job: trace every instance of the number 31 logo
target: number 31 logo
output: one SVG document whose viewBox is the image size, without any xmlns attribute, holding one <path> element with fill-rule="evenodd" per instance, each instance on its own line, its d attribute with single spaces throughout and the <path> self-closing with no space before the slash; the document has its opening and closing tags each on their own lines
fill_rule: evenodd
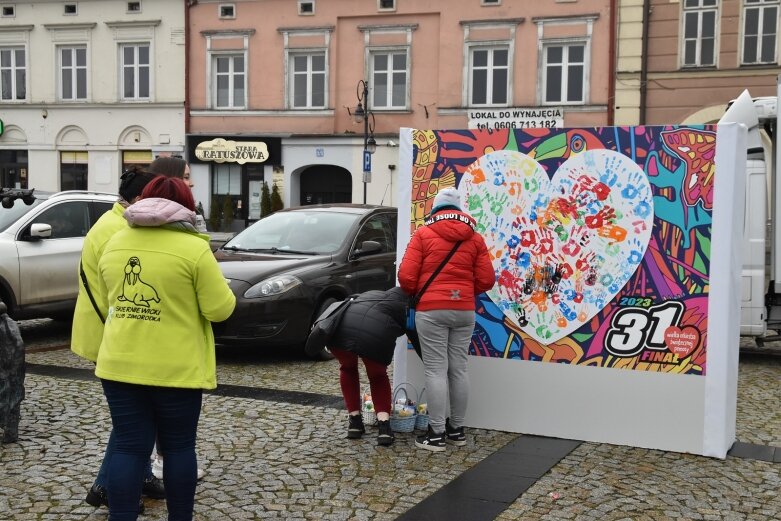
<svg viewBox="0 0 781 521">
<path fill-rule="evenodd" d="M 623 357 L 630 357 L 638 355 L 645 347 L 655 350 L 662 350 L 666 349 L 664 334 L 669 327 L 679 325 L 679 321 L 684 311 L 684 305 L 677 301 L 669 301 L 647 309 L 639 308 L 624 308 L 617 312 L 612 319 L 611 328 L 607 333 L 605 342 L 607 351 L 616 356 Z"/>
</svg>

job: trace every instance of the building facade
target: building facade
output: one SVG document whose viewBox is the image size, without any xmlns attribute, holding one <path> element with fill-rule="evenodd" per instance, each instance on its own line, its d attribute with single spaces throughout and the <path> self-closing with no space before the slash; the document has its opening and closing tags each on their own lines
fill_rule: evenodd
<svg viewBox="0 0 781 521">
<path fill-rule="evenodd" d="M 400 128 L 460 129 L 483 126 L 494 128 L 521 126 L 593 126 L 609 124 L 611 113 L 613 20 L 609 0 L 541 0 L 533 3 L 510 0 L 433 0 L 424 3 L 407 0 L 271 0 L 219 1 L 199 0 L 188 7 L 188 57 L 187 146 L 197 199 L 208 208 L 227 200 L 237 222 L 249 223 L 258 217 L 260 186 L 277 186 L 286 207 L 324 202 L 349 202 L 394 205 Z M 376 150 L 365 164 L 365 141 L 376 141 Z M 369 112 L 368 120 L 354 121 L 358 104 L 358 114 Z"/>
<path fill-rule="evenodd" d="M 776 95 L 779 66 L 779 43 L 778 32 L 781 10 L 781 0 L 619 0 L 615 124 L 680 124 L 717 122 L 723 114 L 728 103 L 747 88 L 753 97 Z"/>
<path fill-rule="evenodd" d="M 0 139 L 0 183 L 4 186 L 50 190 L 84 189 L 117 192 L 121 169 L 135 163 L 147 163 L 160 154 L 185 154 L 185 80 L 185 4 L 179 0 L 130 1 L 108 0 L 50 1 L 39 0 L 31 2 L 0 2 L 0 116 L 4 129 Z"/>
</svg>

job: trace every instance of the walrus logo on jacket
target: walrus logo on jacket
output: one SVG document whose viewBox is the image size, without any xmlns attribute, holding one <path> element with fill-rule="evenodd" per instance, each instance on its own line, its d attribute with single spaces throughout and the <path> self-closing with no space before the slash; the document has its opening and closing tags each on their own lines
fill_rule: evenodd
<svg viewBox="0 0 781 521">
<path fill-rule="evenodd" d="M 129 259 L 124 269 L 125 274 L 122 293 L 118 298 L 119 301 L 131 302 L 137 306 L 148 308 L 150 307 L 149 301 L 159 303 L 160 299 L 157 292 L 154 287 L 144 282 L 140 277 L 141 269 L 141 264 L 138 257 L 132 256 Z"/>
</svg>

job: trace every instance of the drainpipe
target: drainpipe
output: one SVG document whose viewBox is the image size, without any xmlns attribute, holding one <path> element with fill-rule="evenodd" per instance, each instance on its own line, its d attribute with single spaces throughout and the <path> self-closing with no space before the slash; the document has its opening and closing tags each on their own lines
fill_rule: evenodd
<svg viewBox="0 0 781 521">
<path fill-rule="evenodd" d="M 607 126 L 613 126 L 615 118 L 615 94 L 616 70 L 617 66 L 616 61 L 616 48 L 617 16 L 617 0 L 610 0 L 610 24 L 609 47 L 609 70 L 608 103 Z"/>
<path fill-rule="evenodd" d="M 184 14 L 185 25 L 184 29 L 185 45 L 184 84 L 185 91 L 184 110 L 184 125 L 185 139 L 190 131 L 190 121 L 189 82 L 189 68 L 190 46 L 190 8 L 197 4 L 197 0 L 187 0 L 184 4 L 185 13 Z"/>
<path fill-rule="evenodd" d="M 642 44 L 642 49 L 640 79 L 639 123 L 641 125 L 646 125 L 647 93 L 648 57 L 649 23 L 650 14 L 651 14 L 650 0 L 643 0 Z"/>
</svg>

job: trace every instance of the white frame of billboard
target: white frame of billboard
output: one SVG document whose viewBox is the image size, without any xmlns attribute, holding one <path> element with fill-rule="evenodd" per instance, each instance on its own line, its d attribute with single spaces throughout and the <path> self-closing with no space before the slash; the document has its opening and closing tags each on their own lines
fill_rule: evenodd
<svg viewBox="0 0 781 521">
<path fill-rule="evenodd" d="M 707 356 L 706 376 L 653 372 L 469 356 L 468 368 L 471 383 L 466 426 L 545 436 L 690 453 L 723 459 L 735 440 L 741 282 L 741 244 L 744 201 L 747 128 L 740 123 L 717 124 L 716 163 L 711 241 L 710 285 L 708 301 Z M 409 241 L 410 203 L 412 183 L 412 128 L 402 128 L 400 134 L 397 193 L 399 204 L 397 266 Z M 424 380 L 422 362 L 401 337 L 398 342 L 394 360 L 394 386 L 407 381 L 422 389 Z"/>
</svg>

